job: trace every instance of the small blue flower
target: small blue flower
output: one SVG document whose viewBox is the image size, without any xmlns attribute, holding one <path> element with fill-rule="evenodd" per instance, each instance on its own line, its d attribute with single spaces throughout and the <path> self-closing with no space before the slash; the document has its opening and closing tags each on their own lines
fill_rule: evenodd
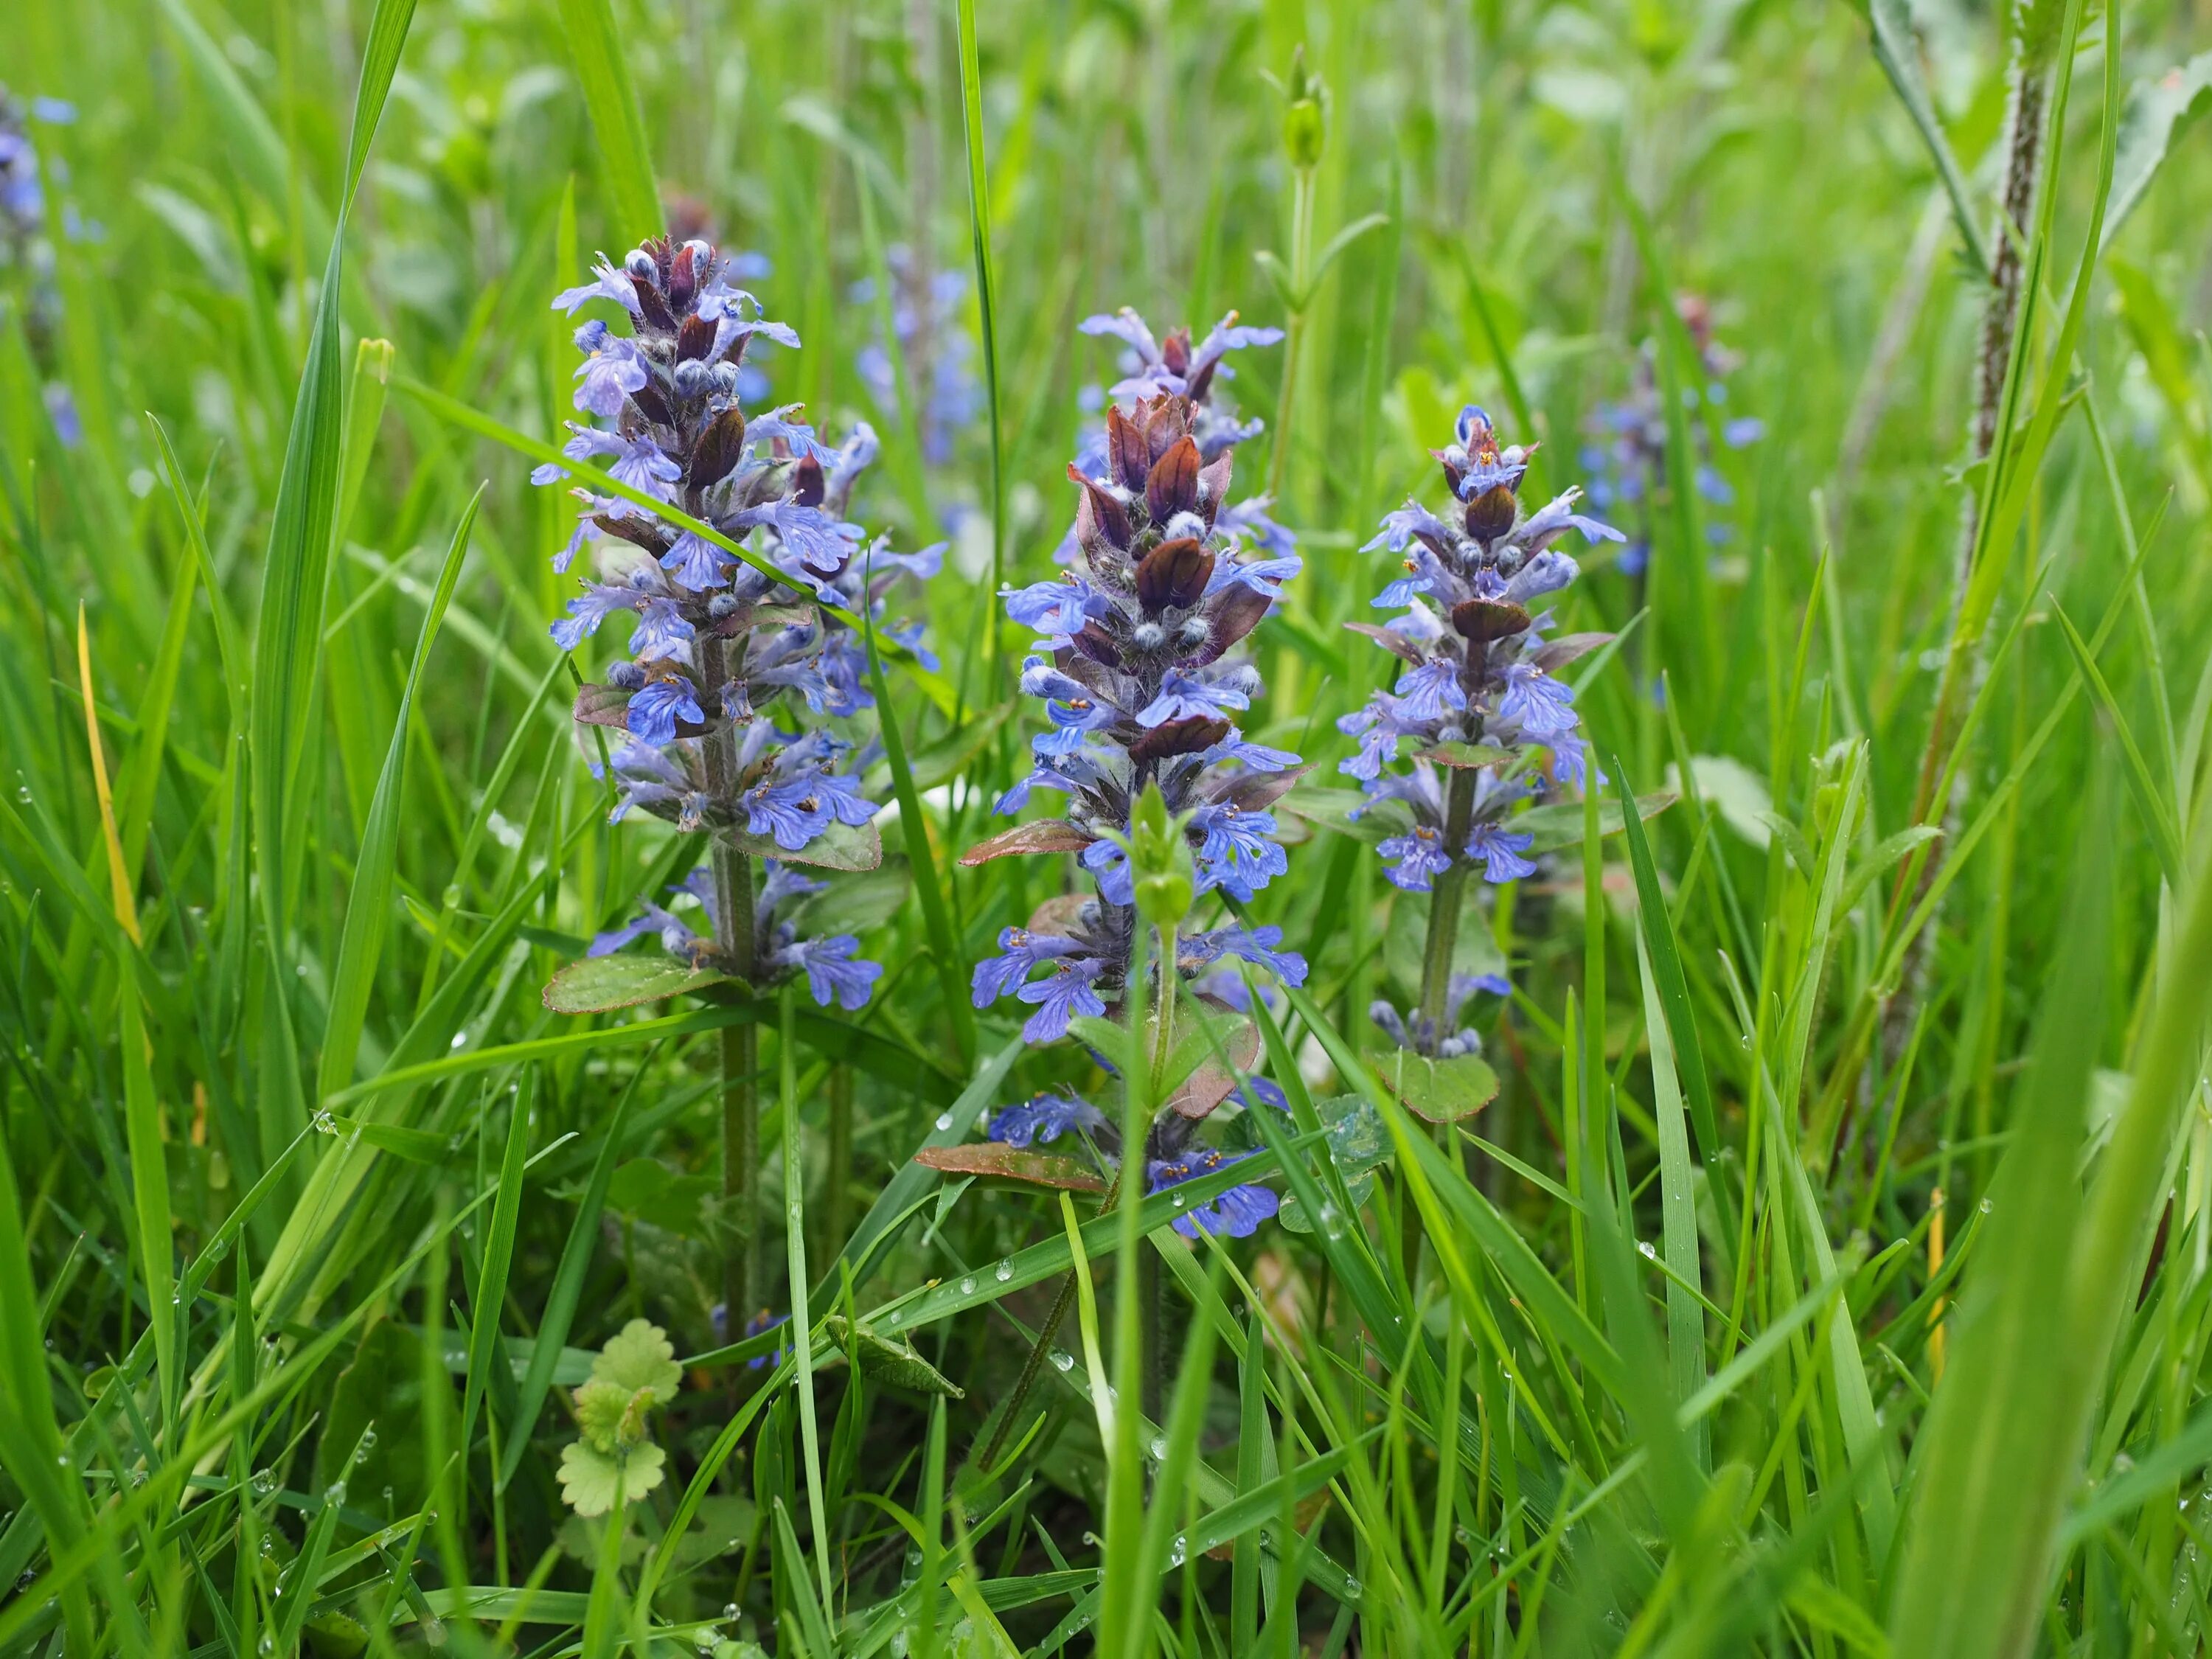
<svg viewBox="0 0 2212 1659">
<path fill-rule="evenodd" d="M 694 532 L 684 531 L 659 562 L 681 587 L 696 592 L 726 586 L 729 580 L 728 572 L 738 562 L 732 556 Z"/>
<path fill-rule="evenodd" d="M 603 298 L 617 301 L 635 316 L 641 308 L 634 283 L 629 274 L 610 264 L 602 252 L 592 267 L 596 279 L 592 283 L 564 289 L 552 301 L 553 307 L 572 314 L 590 299 Z"/>
<path fill-rule="evenodd" d="M 633 588 L 586 582 L 583 592 L 568 601 L 566 616 L 550 625 L 550 635 L 564 651 L 574 651 L 585 637 L 595 633 L 609 614 L 636 609 L 642 597 Z"/>
<path fill-rule="evenodd" d="M 689 678 L 674 675 L 650 682 L 633 696 L 627 708 L 627 729 L 643 743 L 661 746 L 674 741 L 678 719 L 701 724 L 706 720 Z"/>
<path fill-rule="evenodd" d="M 1237 1185 L 1176 1217 L 1170 1224 L 1183 1237 L 1195 1241 L 1201 1231 L 1231 1237 L 1248 1237 L 1279 1211 L 1280 1198 L 1273 1189 L 1253 1183 Z M 1200 1145 L 1189 1147 L 1173 1159 L 1152 1161 L 1148 1165 L 1148 1193 L 1155 1194 L 1214 1172 L 1243 1159 L 1226 1157 L 1209 1147 Z"/>
<path fill-rule="evenodd" d="M 639 621 L 628 645 L 631 654 L 641 660 L 665 659 L 690 661 L 690 643 L 696 630 L 672 598 L 647 594 L 635 602 Z"/>
<path fill-rule="evenodd" d="M 743 799 L 749 834 L 772 836 L 777 845 L 787 852 L 801 851 L 831 823 L 834 815 L 822 802 L 811 778 L 768 781 L 747 793 Z"/>
<path fill-rule="evenodd" d="M 1290 987 L 1304 985 L 1309 967 L 1300 954 L 1279 949 L 1283 937 L 1281 927 L 1267 925 L 1255 928 L 1236 926 L 1192 935 L 1179 942 L 1180 965 L 1191 969 L 1202 969 L 1226 957 L 1240 959 L 1267 969 Z"/>
<path fill-rule="evenodd" d="M 1449 712 L 1467 708 L 1467 694 L 1460 681 L 1460 666 L 1450 661 L 1432 661 L 1408 670 L 1398 681 L 1395 689 L 1400 701 L 1399 712 L 1401 718 L 1424 722 L 1444 720 Z"/>
<path fill-rule="evenodd" d="M 1081 1097 L 1039 1092 L 1027 1102 L 1000 1111 L 992 1119 L 986 1132 L 990 1140 L 1024 1149 L 1036 1142 L 1050 1143 L 1071 1130 L 1103 1128 L 1106 1121 L 1102 1113 Z"/>
<path fill-rule="evenodd" d="M 1024 928 L 1006 927 L 998 936 L 1002 955 L 979 962 L 974 969 L 971 987 L 974 1006 L 982 1008 L 1021 986 L 1037 965 L 1079 953 L 1083 947 L 1073 939 L 1056 934 L 1037 934 Z"/>
<path fill-rule="evenodd" d="M 1036 583 L 1021 589 L 1002 588 L 1000 596 L 1006 600 L 1006 611 L 1012 620 L 1060 641 L 1080 632 L 1087 621 L 1086 605 L 1091 593 L 1087 581 L 1059 580 Z"/>
<path fill-rule="evenodd" d="M 1486 881 L 1499 884 L 1534 875 L 1537 866 L 1522 855 L 1534 842 L 1533 834 L 1510 832 L 1496 823 L 1476 824 L 1464 848 L 1468 858 L 1484 861 Z"/>
<path fill-rule="evenodd" d="M 574 398 L 575 408 L 611 420 L 620 414 L 629 394 L 643 388 L 648 378 L 645 364 L 634 343 L 626 337 L 607 335 L 602 327 L 599 341 L 574 373 L 578 384 Z"/>
<path fill-rule="evenodd" d="M 1226 719 L 1231 712 L 1249 708 L 1249 698 L 1230 685 L 1206 683 L 1170 667 L 1164 677 L 1160 694 L 1135 716 L 1139 725 L 1153 729 L 1171 720 L 1193 718 Z"/>
<path fill-rule="evenodd" d="M 1279 1085 L 1267 1079 L 1251 1076 L 1235 1092 L 1234 1097 L 1249 1108 L 1263 1104 L 1286 1114 L 1291 1109 L 1285 1092 Z"/>
<path fill-rule="evenodd" d="M 1053 963 L 1053 970 L 1046 978 L 1022 985 L 1016 993 L 1019 1000 L 1036 1006 L 1038 1011 L 1024 1024 L 1022 1035 L 1027 1042 L 1042 1044 L 1065 1036 L 1073 1016 L 1101 1017 L 1107 1012 L 1104 1002 L 1092 988 L 1106 965 L 1100 959 L 1093 958 L 1064 958 Z"/>
<path fill-rule="evenodd" d="M 658 933 L 663 945 L 671 954 L 685 956 L 701 941 L 685 921 L 648 901 L 644 902 L 640 914 L 621 927 L 596 934 L 587 949 L 586 956 L 593 958 L 609 956 L 636 939 L 649 933 Z"/>
<path fill-rule="evenodd" d="M 743 1334 L 744 1338 L 750 1339 L 787 1322 L 788 1314 L 770 1315 L 764 1308 L 746 1322 Z M 755 1357 L 747 1362 L 748 1370 L 757 1370 L 781 1363 L 790 1352 L 788 1346 L 778 1346 L 772 1353 Z"/>
<path fill-rule="evenodd" d="M 1091 842 L 1080 855 L 1080 861 L 1095 877 L 1101 898 L 1112 904 L 1126 907 L 1134 905 L 1133 879 L 1127 851 L 1119 842 L 1103 839 Z"/>
<path fill-rule="evenodd" d="M 833 1000 L 846 1012 L 858 1011 L 869 1002 L 874 983 L 884 971 L 878 963 L 856 957 L 860 942 L 852 935 L 839 935 L 829 938 L 797 941 L 776 953 L 777 966 L 800 969 L 806 975 L 810 990 L 818 1006 L 829 1006 Z"/>
<path fill-rule="evenodd" d="M 1205 838 L 1195 856 L 1198 892 L 1220 888 L 1239 902 L 1249 902 L 1257 889 L 1264 887 L 1273 877 L 1287 872 L 1287 852 L 1280 844 L 1270 839 L 1278 827 L 1271 813 L 1243 811 L 1230 803 L 1204 805 L 1193 815 L 1190 826 Z"/>
<path fill-rule="evenodd" d="M 1506 690 L 1499 702 L 1499 717 L 1517 726 L 1523 739 L 1547 744 L 1573 732 L 1577 726 L 1572 689 L 1529 663 L 1510 665 L 1505 672 Z"/>
<path fill-rule="evenodd" d="M 1432 878 L 1450 869 L 1451 857 L 1443 848 L 1441 835 L 1429 825 L 1416 823 L 1408 834 L 1389 838 L 1378 843 L 1376 851 L 1387 860 L 1392 860 L 1385 877 L 1402 891 L 1431 891 Z"/>
</svg>

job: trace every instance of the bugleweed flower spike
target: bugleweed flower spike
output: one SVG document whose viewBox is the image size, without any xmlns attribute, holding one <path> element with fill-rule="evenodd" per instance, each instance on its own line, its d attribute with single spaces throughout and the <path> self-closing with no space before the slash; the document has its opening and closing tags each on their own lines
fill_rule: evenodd
<svg viewBox="0 0 2212 1659">
<path fill-rule="evenodd" d="M 1236 722 L 1262 690 L 1257 669 L 1234 654 L 1302 565 L 1261 502 L 1228 505 L 1235 444 L 1257 431 L 1210 401 L 1229 349 L 1275 343 L 1279 331 L 1237 326 L 1233 313 L 1195 346 L 1184 329 L 1158 341 L 1140 317 L 1127 310 L 1087 319 L 1084 331 L 1118 337 L 1130 349 L 1100 443 L 1088 446 L 1068 471 L 1079 493 L 1066 569 L 1060 578 L 1003 592 L 1010 615 L 1040 635 L 1022 670 L 1022 690 L 1042 702 L 1049 728 L 1032 738 L 1033 769 L 997 803 L 1000 813 L 1018 813 L 1038 788 L 1067 795 L 1066 816 L 1020 825 L 969 851 L 968 864 L 1018 853 L 1075 853 L 1096 890 L 1091 898 L 1050 902 L 1030 926 L 1003 930 L 1000 953 L 975 967 L 972 994 L 979 1009 L 1011 996 L 1030 1008 L 1023 1036 L 1038 1044 L 1062 1037 L 1074 1016 L 1104 1017 L 1109 999 L 1127 995 L 1140 918 L 1130 842 L 1139 803 L 1155 790 L 1159 834 L 1178 836 L 1188 849 L 1190 896 L 1217 891 L 1243 902 L 1288 867 L 1271 809 L 1297 776 L 1297 756 L 1246 740 Z M 1239 959 L 1298 985 L 1307 965 L 1281 946 L 1280 929 L 1231 922 L 1188 933 L 1171 927 L 1178 975 L 1195 979 Z M 1019 1147 L 1077 1130 L 1109 1167 L 1119 1167 L 1121 1129 L 1080 1097 L 1052 1094 L 998 1115 L 991 1138 Z M 1196 1122 L 1229 1094 L 1225 1079 L 1218 1090 L 1168 1102 L 1147 1137 L 1148 1189 L 1156 1190 L 1220 1168 L 1222 1156 L 1192 1139 Z M 1253 1185 L 1178 1219 L 1176 1226 L 1246 1234 L 1275 1210 L 1275 1194 Z"/>
<path fill-rule="evenodd" d="M 791 404 L 747 418 L 738 401 L 746 349 L 756 337 L 796 348 L 798 337 L 730 281 L 732 263 L 706 241 L 652 240 L 554 302 L 572 314 L 590 300 L 611 301 L 628 316 L 627 335 L 592 319 L 578 328 L 577 408 L 602 423 L 571 422 L 566 453 L 709 525 L 733 543 L 749 536 L 753 563 L 630 502 L 580 488 L 577 531 L 553 563 L 564 573 L 595 534 L 608 538 L 552 635 L 572 652 L 617 611 L 635 617 L 629 653 L 577 696 L 576 719 L 614 732 L 615 819 L 636 808 L 707 836 L 710 860 L 670 890 L 699 899 L 708 923 L 703 933 L 650 898 L 636 918 L 593 941 L 594 957 L 647 936 L 690 964 L 732 974 L 757 992 L 798 975 L 819 1005 L 860 1009 L 882 971 L 848 934 L 807 938 L 794 911 L 823 884 L 789 864 L 858 870 L 879 861 L 880 846 L 858 780 L 871 753 L 849 724 L 873 704 L 859 629 L 864 615 L 881 626 L 886 590 L 900 575 L 933 575 L 941 550 L 892 554 L 846 518 L 854 482 L 877 453 L 874 434 L 863 424 L 837 449 L 823 446 Z M 750 1025 L 726 1055 L 726 1138 L 754 1135 Z M 757 1150 L 733 1148 L 725 1191 L 749 1208 Z M 757 1261 L 729 1291 L 755 1306 Z M 887 626 L 881 632 L 914 648 L 920 629 Z M 571 476 L 550 464 L 532 474 L 542 485 Z"/>
<path fill-rule="evenodd" d="M 1572 488 L 1532 513 L 1517 496 L 1532 449 L 1499 445 L 1487 415 L 1471 404 L 1459 414 L 1452 445 L 1435 453 L 1455 502 L 1448 520 L 1411 500 L 1389 515 L 1368 547 L 1402 556 L 1402 569 L 1372 604 L 1406 613 L 1386 626 L 1355 625 L 1407 664 L 1395 685 L 1337 723 L 1359 746 L 1339 769 L 1361 781 L 1368 812 L 1388 811 L 1398 820 L 1379 845 L 1390 881 L 1403 890 L 1434 892 L 1419 1005 L 1409 1018 L 1378 1002 L 1372 1017 L 1401 1047 L 1438 1059 L 1474 1051 L 1480 1040 L 1458 1026 L 1458 1010 L 1476 989 L 1504 990 L 1502 981 L 1455 977 L 1450 970 L 1465 878 L 1476 867 L 1493 884 L 1533 875 L 1532 836 L 1512 828 L 1511 808 L 1545 787 L 1534 750 L 1548 750 L 1558 777 L 1579 785 L 1587 764 L 1571 690 L 1556 672 L 1607 636 L 1588 635 L 1547 640 L 1553 617 L 1533 606 L 1576 580 L 1577 562 L 1553 544 L 1574 531 L 1590 542 L 1623 539 L 1616 530 L 1574 511 L 1581 491 Z M 1397 759 L 1405 739 L 1415 744 L 1409 765 L 1401 771 Z"/>
</svg>

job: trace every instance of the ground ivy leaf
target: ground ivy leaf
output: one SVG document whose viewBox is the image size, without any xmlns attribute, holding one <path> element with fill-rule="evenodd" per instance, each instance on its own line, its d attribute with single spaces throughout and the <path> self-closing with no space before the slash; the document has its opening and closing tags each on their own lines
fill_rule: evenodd
<svg viewBox="0 0 2212 1659">
<path fill-rule="evenodd" d="M 624 954 L 578 960 L 559 969 L 543 993 L 543 1004 L 550 1011 L 565 1015 L 610 1012 L 678 995 L 725 981 L 726 975 L 710 970 L 696 969 L 675 958 L 661 954 Z"/>
</svg>

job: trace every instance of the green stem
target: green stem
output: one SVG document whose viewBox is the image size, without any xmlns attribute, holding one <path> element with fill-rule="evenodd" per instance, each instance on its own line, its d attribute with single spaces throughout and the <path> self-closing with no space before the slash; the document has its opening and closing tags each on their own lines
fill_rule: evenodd
<svg viewBox="0 0 2212 1659">
<path fill-rule="evenodd" d="M 760 1234 L 756 1203 L 760 1166 L 757 1027 L 750 1023 L 723 1028 L 720 1038 L 723 1214 L 729 1231 L 723 1271 L 726 1340 L 734 1340 L 761 1304 Z M 715 935 L 749 994 L 755 991 L 757 974 L 756 900 L 750 856 L 718 836 L 710 853 L 716 900 Z M 730 800 L 736 792 L 738 739 L 734 726 L 726 726 L 711 734 L 703 747 L 708 794 L 717 800 Z M 702 672 L 708 685 L 720 686 L 732 678 L 726 641 L 709 637 L 702 653 Z"/>
<path fill-rule="evenodd" d="M 852 1177 L 854 1080 L 850 1067 L 838 1065 L 831 1069 L 828 1081 L 828 1111 L 827 1188 L 824 1193 L 822 1261 L 833 1261 L 846 1242 L 849 1224 L 848 1201 Z"/>
<path fill-rule="evenodd" d="M 1463 849 L 1470 830 L 1477 773 L 1470 769 L 1453 769 L 1450 773 L 1446 800 L 1444 842 L 1453 863 L 1434 883 L 1424 953 L 1419 1018 L 1425 1023 L 1431 1048 L 1441 1036 L 1458 930 L 1464 903 L 1464 889 L 1469 869 Z"/>
</svg>

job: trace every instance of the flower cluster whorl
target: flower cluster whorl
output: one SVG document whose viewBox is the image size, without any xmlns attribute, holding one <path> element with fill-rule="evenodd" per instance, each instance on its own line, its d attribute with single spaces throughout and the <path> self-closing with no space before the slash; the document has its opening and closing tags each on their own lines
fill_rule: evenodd
<svg viewBox="0 0 2212 1659">
<path fill-rule="evenodd" d="M 1372 603 L 1407 613 L 1388 626 L 1360 628 L 1408 665 L 1390 691 L 1376 691 L 1364 708 L 1339 720 L 1339 730 L 1358 739 L 1358 750 L 1339 769 L 1359 780 L 1370 803 L 1403 802 L 1411 823 L 1381 844 L 1392 883 L 1407 890 L 1428 891 L 1434 878 L 1460 864 L 1480 864 L 1486 879 L 1498 884 L 1534 873 L 1525 855 L 1533 838 L 1509 829 L 1508 809 L 1541 787 L 1523 751 L 1533 746 L 1549 750 L 1559 776 L 1578 783 L 1585 768 L 1571 689 L 1553 673 L 1589 644 L 1589 635 L 1548 642 L 1549 613 L 1532 613 L 1531 604 L 1575 580 L 1576 561 L 1552 545 L 1572 530 L 1591 541 L 1622 539 L 1616 530 L 1572 511 L 1580 492 L 1574 488 L 1525 515 L 1517 495 L 1531 450 L 1498 446 L 1487 415 L 1472 405 L 1461 411 L 1453 445 L 1436 453 L 1458 507 L 1449 522 L 1412 500 L 1384 518 L 1381 533 L 1366 545 L 1403 554 L 1403 572 Z M 1467 823 L 1451 824 L 1439 765 L 1475 772 Z M 1403 738 L 1419 745 L 1407 772 L 1394 770 Z"/>
<path fill-rule="evenodd" d="M 730 283 L 735 263 L 704 240 L 653 240 L 630 252 L 618 268 L 600 258 L 592 283 L 562 292 L 554 305 L 572 313 L 592 299 L 612 301 L 629 316 L 628 335 L 593 319 L 579 327 L 576 407 L 607 424 L 572 423 L 564 453 L 739 542 L 750 535 L 754 563 L 629 500 L 580 487 L 576 533 L 553 562 L 563 573 L 595 532 L 629 548 L 582 584 L 551 633 L 571 652 L 617 611 L 635 615 L 629 655 L 578 694 L 577 720 L 625 733 L 611 762 L 620 792 L 615 818 L 635 808 L 756 850 L 815 863 L 823 837 L 867 826 L 879 808 L 860 793 L 859 775 L 870 753 L 849 737 L 804 719 L 852 718 L 872 705 L 859 625 L 881 618 L 886 589 L 900 574 L 933 575 L 942 550 L 895 555 L 846 519 L 855 480 L 876 455 L 875 434 L 863 424 L 837 449 L 822 444 L 791 404 L 747 418 L 739 403 L 746 349 L 756 337 L 797 346 L 789 327 L 764 319 L 755 297 Z M 859 1006 L 879 968 L 850 960 L 855 941 L 787 939 L 771 920 L 776 899 L 799 896 L 800 878 L 772 873 L 756 909 L 763 935 L 751 952 L 738 939 L 679 938 L 656 910 L 598 943 L 602 951 L 657 930 L 671 950 L 696 960 L 752 957 L 757 971 L 806 972 L 817 1000 Z M 916 628 L 883 627 L 883 632 L 930 661 Z M 568 470 L 550 463 L 532 475 L 540 485 L 567 480 Z M 782 730 L 769 715 L 779 698 L 796 729 Z"/>
<path fill-rule="evenodd" d="M 1000 813 L 1017 813 L 1040 787 L 1069 796 L 1066 817 L 1024 824 L 969 851 L 968 864 L 1018 852 L 1078 853 L 1096 896 L 1049 902 L 1033 927 L 1004 929 L 999 954 L 976 965 L 972 995 L 979 1009 L 1010 994 L 1033 1008 L 1022 1033 L 1032 1043 L 1059 1039 L 1076 1015 L 1104 1016 L 1107 994 L 1127 987 L 1139 921 L 1129 848 L 1134 805 L 1152 786 L 1190 850 L 1191 892 L 1247 900 L 1288 866 L 1271 809 L 1298 775 L 1299 757 L 1246 740 L 1235 720 L 1262 689 L 1257 668 L 1232 654 L 1303 566 L 1290 536 L 1268 517 L 1264 496 L 1229 504 L 1234 445 L 1258 431 L 1212 398 L 1228 350 L 1279 340 L 1279 331 L 1237 326 L 1233 313 L 1194 347 L 1186 329 L 1157 341 L 1141 318 L 1127 310 L 1085 320 L 1084 332 L 1116 337 L 1129 349 L 1102 429 L 1068 468 L 1079 493 L 1074 524 L 1056 558 L 1068 568 L 1059 580 L 1003 591 L 1010 615 L 1041 635 L 1022 671 L 1022 690 L 1043 701 L 1049 728 L 1032 739 L 1033 770 L 999 800 Z M 1226 1097 L 1225 1079 L 1217 1091 L 1174 1098 L 1154 1116 L 1139 1153 L 1148 1193 L 1212 1175 L 1237 1158 L 1196 1139 L 1197 1124 Z M 989 1137 L 1017 1148 L 1075 1135 L 1109 1174 L 1127 1161 L 1119 1128 L 1080 1096 L 1046 1094 L 996 1115 Z M 1281 946 L 1280 928 L 1234 924 L 1176 935 L 1176 974 L 1197 979 L 1239 959 L 1301 985 L 1307 963 Z M 1247 1236 L 1278 1210 L 1278 1194 L 1247 1182 L 1190 1207 L 1172 1223 L 1179 1232 Z M 1286 1110 L 1281 1090 L 1253 1079 L 1244 1098 Z"/>
<path fill-rule="evenodd" d="M 1119 988 L 1127 975 L 1133 926 L 1132 877 L 1125 847 L 1133 803 L 1148 785 L 1158 784 L 1170 814 L 1186 814 L 1199 894 L 1217 889 L 1243 902 L 1288 866 L 1270 809 L 1295 778 L 1297 756 L 1245 740 L 1234 720 L 1261 690 L 1257 669 L 1230 654 L 1266 615 L 1302 562 L 1227 504 L 1235 444 L 1249 428 L 1224 433 L 1206 401 L 1224 350 L 1279 338 L 1278 331 L 1236 327 L 1232 316 L 1194 351 L 1184 330 L 1158 347 L 1140 319 L 1128 311 L 1083 325 L 1129 340 L 1143 361 L 1118 388 L 1133 401 L 1109 406 L 1095 473 L 1073 463 L 1068 474 L 1080 490 L 1073 530 L 1074 562 L 1060 579 L 1004 592 L 1009 615 L 1042 636 L 1023 668 L 1022 690 L 1043 701 L 1050 729 L 1032 738 L 1033 770 L 999 800 L 1000 813 L 1017 813 L 1040 787 L 1070 796 L 1066 817 L 1011 831 L 969 854 L 971 862 L 1020 851 L 1077 851 L 1097 891 L 1061 934 L 1006 929 L 1000 955 L 977 966 L 973 992 L 979 1008 L 1007 994 L 1038 1008 L 1024 1029 L 1030 1042 L 1049 1042 L 1064 1033 L 1073 1013 L 1103 1014 L 1101 991 Z M 1299 983 L 1304 961 L 1279 949 L 1279 930 L 1230 927 L 1182 939 L 1178 967 L 1192 974 L 1237 956 Z M 1219 441 L 1209 460 L 1200 435 Z"/>
</svg>

